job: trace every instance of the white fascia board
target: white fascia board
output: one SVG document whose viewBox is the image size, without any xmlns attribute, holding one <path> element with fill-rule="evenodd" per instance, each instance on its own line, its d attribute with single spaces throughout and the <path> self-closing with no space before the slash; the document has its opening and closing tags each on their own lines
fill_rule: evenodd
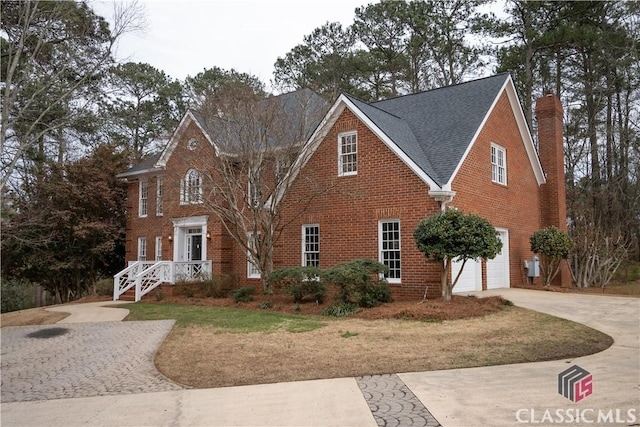
<svg viewBox="0 0 640 427">
<path fill-rule="evenodd" d="M 492 113 L 503 92 L 506 91 L 512 111 L 516 120 L 519 132 L 524 142 L 525 148 L 534 172 L 538 185 L 540 185 L 546 182 L 545 177 L 526 122 L 511 76 L 508 76 L 503 86 L 498 92 L 496 96 L 477 130 L 455 169 L 449 180 L 444 186 L 451 188 L 452 183 L 478 137 Z"/>
<path fill-rule="evenodd" d="M 536 149 L 533 140 L 532 136 L 523 111 L 514 85 L 511 79 L 511 76 L 509 76 L 506 92 L 510 102 L 524 145 L 538 184 L 539 186 L 546 183 L 546 177 L 543 169 Z"/>
<path fill-rule="evenodd" d="M 217 155 L 219 152 L 218 148 L 211 138 L 207 131 L 203 128 L 199 122 L 193 115 L 191 111 L 187 111 L 176 128 L 155 166 L 164 168 L 179 142 L 180 138 L 190 122 L 194 122 L 208 142 L 213 146 Z"/>
<path fill-rule="evenodd" d="M 151 167 L 153 168 L 149 168 L 137 171 L 129 172 L 124 172 L 116 175 L 116 178 L 125 178 L 141 175 L 159 172 L 164 170 L 164 168 L 158 167 Z"/>
</svg>

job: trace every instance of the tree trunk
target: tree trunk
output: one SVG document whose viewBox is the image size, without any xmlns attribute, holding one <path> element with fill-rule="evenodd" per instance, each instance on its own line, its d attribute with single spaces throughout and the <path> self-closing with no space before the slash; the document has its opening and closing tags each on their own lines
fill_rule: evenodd
<svg viewBox="0 0 640 427">
<path fill-rule="evenodd" d="M 448 282 L 448 269 L 450 262 L 446 259 L 444 259 L 440 261 L 441 263 L 441 278 L 442 300 L 445 301 L 450 301 L 452 296 L 452 288 Z"/>
</svg>

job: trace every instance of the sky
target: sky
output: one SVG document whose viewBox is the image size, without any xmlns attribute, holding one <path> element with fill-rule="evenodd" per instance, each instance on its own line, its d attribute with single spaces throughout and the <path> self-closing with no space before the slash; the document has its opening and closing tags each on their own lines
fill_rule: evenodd
<svg viewBox="0 0 640 427">
<path fill-rule="evenodd" d="M 116 52 L 116 59 L 125 62 L 131 61 L 148 63 L 173 78 L 182 80 L 189 75 L 195 75 L 204 69 L 216 66 L 227 70 L 232 69 L 256 76 L 269 87 L 273 76 L 273 66 L 278 57 L 283 57 L 294 47 L 303 42 L 303 37 L 327 22 L 340 22 L 344 27 L 353 24 L 355 8 L 375 1 L 371 0 L 184 0 L 139 0 L 145 9 L 146 28 L 143 32 L 127 34 L 120 40 Z M 113 12 L 113 1 L 95 0 L 90 3 L 96 13 L 110 20 Z"/>
</svg>

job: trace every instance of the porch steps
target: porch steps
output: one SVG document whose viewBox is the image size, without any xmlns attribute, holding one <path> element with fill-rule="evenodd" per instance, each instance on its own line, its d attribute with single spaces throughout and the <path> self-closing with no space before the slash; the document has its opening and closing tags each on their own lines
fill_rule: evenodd
<svg viewBox="0 0 640 427">
<path fill-rule="evenodd" d="M 124 294 L 120 295 L 119 300 L 122 301 L 135 301 L 135 288 L 134 288 L 127 290 Z"/>
<path fill-rule="evenodd" d="M 152 300 L 157 299 L 155 291 L 160 291 L 166 296 L 173 296 L 174 286 L 168 283 L 163 283 L 151 292 L 142 296 L 142 300 Z M 119 299 L 121 301 L 135 301 L 135 288 L 131 288 L 121 295 Z"/>
</svg>

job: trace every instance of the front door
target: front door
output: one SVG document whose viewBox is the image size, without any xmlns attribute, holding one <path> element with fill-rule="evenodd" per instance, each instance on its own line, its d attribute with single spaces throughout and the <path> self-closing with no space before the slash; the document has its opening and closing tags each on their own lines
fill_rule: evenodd
<svg viewBox="0 0 640 427">
<path fill-rule="evenodd" d="M 202 234 L 187 234 L 187 261 L 202 261 Z"/>
</svg>

